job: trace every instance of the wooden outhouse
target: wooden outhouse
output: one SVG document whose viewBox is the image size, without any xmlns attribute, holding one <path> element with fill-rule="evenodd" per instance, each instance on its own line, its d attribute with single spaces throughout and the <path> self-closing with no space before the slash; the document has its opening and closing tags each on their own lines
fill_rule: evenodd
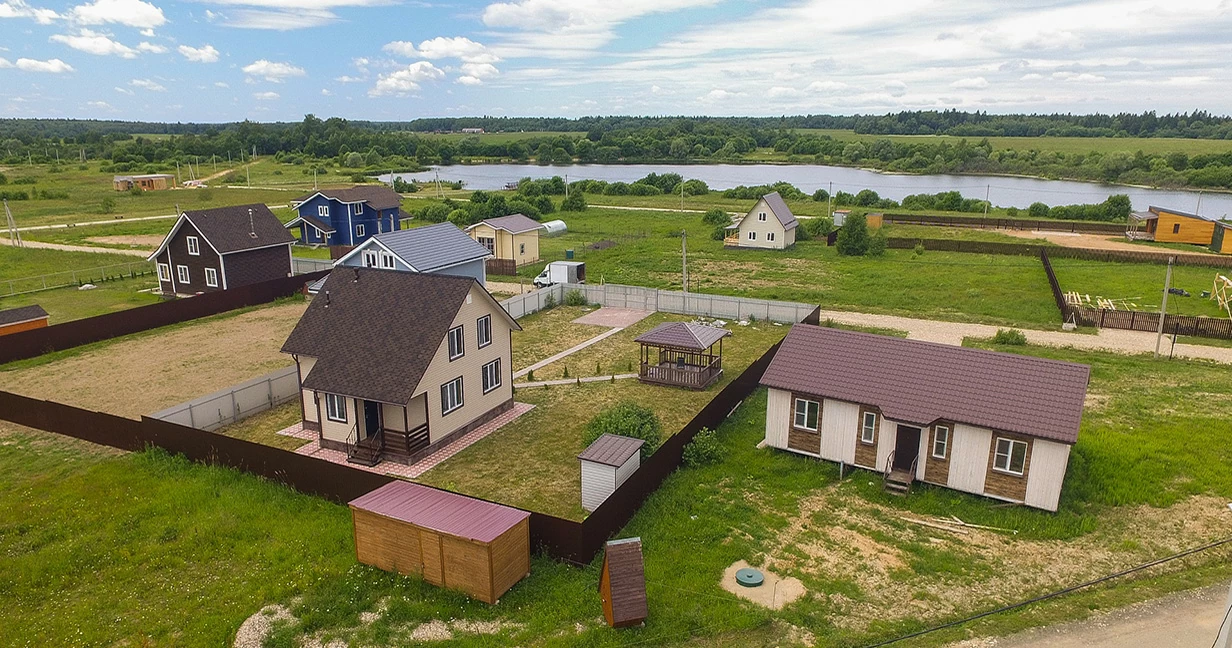
<svg viewBox="0 0 1232 648">
<path fill-rule="evenodd" d="M 529 513 L 524 511 L 408 482 L 396 481 L 368 493 L 350 502 L 358 561 L 387 571 L 418 575 L 436 585 L 461 591 L 490 605 L 530 572 Z"/>
<path fill-rule="evenodd" d="M 6 335 L 48 326 L 48 314 L 39 304 L 0 311 L 0 335 Z"/>
<path fill-rule="evenodd" d="M 648 615 L 643 555 L 639 537 L 609 541 L 606 545 L 599 585 L 600 595 L 605 619 L 610 626 L 616 628 L 633 626 L 644 622 Z"/>
<path fill-rule="evenodd" d="M 577 456 L 581 464 L 581 496 L 583 508 L 587 511 L 594 511 L 622 484 L 637 470 L 640 464 L 640 451 L 645 442 L 639 439 L 609 434 L 603 434 L 583 452 Z"/>
<path fill-rule="evenodd" d="M 1222 254 L 1232 254 L 1232 224 L 1221 222 L 1216 222 L 1211 244 L 1210 249 L 1214 252 Z"/>
</svg>

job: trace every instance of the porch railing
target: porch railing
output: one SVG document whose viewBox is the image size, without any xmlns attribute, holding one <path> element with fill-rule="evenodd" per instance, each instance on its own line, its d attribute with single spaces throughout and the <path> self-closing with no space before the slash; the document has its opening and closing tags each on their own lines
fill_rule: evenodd
<svg viewBox="0 0 1232 648">
<path fill-rule="evenodd" d="M 672 365 L 644 362 L 640 364 L 639 375 L 640 379 L 645 381 L 698 389 L 706 387 L 719 377 L 722 371 L 721 364 L 721 358 L 716 358 L 704 367 L 688 367 L 682 368 Z"/>
</svg>

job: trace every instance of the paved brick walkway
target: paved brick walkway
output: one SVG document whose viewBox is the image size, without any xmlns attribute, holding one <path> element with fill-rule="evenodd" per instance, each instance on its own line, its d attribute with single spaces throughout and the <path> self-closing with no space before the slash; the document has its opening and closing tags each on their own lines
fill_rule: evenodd
<svg viewBox="0 0 1232 648">
<path fill-rule="evenodd" d="M 534 405 L 515 402 L 512 408 L 481 426 L 469 432 L 430 455 L 410 465 L 387 461 L 383 461 L 372 467 L 348 463 L 346 452 L 322 448 L 317 443 L 317 436 L 315 432 L 302 430 L 302 421 L 277 432 L 277 434 L 308 440 L 310 442 L 294 451 L 297 453 L 371 472 L 408 479 L 416 479 L 431 469 L 533 409 Z"/>
</svg>

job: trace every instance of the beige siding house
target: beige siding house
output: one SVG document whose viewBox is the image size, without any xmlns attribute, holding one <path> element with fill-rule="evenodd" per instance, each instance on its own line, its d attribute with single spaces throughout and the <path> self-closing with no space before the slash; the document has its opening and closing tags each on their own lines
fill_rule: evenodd
<svg viewBox="0 0 1232 648">
<path fill-rule="evenodd" d="M 484 220 L 466 229 L 467 233 L 491 252 L 494 257 L 489 264 L 489 272 L 499 274 L 513 274 L 512 270 L 505 272 L 501 271 L 508 266 L 514 268 L 539 261 L 539 235 L 542 224 L 521 214 L 515 214 Z"/>
<path fill-rule="evenodd" d="M 788 335 L 761 380 L 769 388 L 765 439 L 767 446 L 883 473 L 888 489 L 905 493 L 918 481 L 1052 511 L 1057 510 L 1071 446 L 1076 442 L 1090 371 L 1085 365 L 797 324 Z"/>
<path fill-rule="evenodd" d="M 760 198 L 751 210 L 740 220 L 727 228 L 728 232 L 724 244 L 729 247 L 775 249 L 783 249 L 794 245 L 798 223 L 797 219 L 777 192 L 773 192 Z"/>
<path fill-rule="evenodd" d="M 512 407 L 511 332 L 521 328 L 475 279 L 467 277 L 421 274 L 370 268 L 338 267 L 329 276 L 281 350 L 294 356 L 299 370 L 304 429 L 317 432 L 321 447 L 345 451 L 351 461 L 371 465 L 386 459 L 410 463 Z"/>
</svg>

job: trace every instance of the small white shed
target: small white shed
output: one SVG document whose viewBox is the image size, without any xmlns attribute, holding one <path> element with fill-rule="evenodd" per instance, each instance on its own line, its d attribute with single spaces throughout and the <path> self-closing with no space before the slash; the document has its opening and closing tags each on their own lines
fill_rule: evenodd
<svg viewBox="0 0 1232 648">
<path fill-rule="evenodd" d="M 631 475 L 637 470 L 640 464 L 640 451 L 645 441 L 633 438 L 609 434 L 605 434 L 600 437 L 578 456 L 581 464 L 581 496 L 583 508 L 589 512 L 594 511 Z"/>
</svg>

